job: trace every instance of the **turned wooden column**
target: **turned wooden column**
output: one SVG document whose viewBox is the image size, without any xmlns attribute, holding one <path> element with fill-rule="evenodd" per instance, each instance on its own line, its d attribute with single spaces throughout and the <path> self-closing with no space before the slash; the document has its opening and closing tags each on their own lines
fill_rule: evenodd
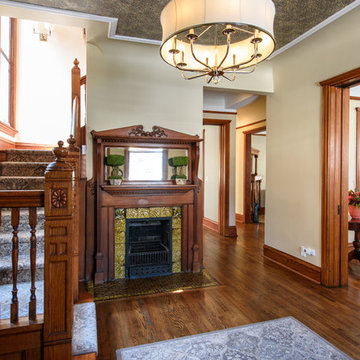
<svg viewBox="0 0 360 360">
<path fill-rule="evenodd" d="M 73 294 L 75 304 L 78 300 L 79 294 L 79 254 L 80 232 L 80 175 L 81 155 L 79 147 L 75 146 L 76 140 L 72 135 L 67 141 L 69 145 L 68 150 L 68 155 L 66 160 L 72 167 L 74 171 L 74 180 L 73 203 L 73 231 L 74 235 L 73 240 Z"/>
<path fill-rule="evenodd" d="M 73 169 L 66 161 L 68 151 L 61 140 L 53 151 L 56 157 L 56 161 L 50 164 L 45 173 L 45 254 L 44 277 L 44 329 L 43 333 L 44 341 L 44 360 L 63 360 L 72 358 L 72 331 L 73 309 L 73 246 L 72 242 L 73 234 Z"/>
</svg>

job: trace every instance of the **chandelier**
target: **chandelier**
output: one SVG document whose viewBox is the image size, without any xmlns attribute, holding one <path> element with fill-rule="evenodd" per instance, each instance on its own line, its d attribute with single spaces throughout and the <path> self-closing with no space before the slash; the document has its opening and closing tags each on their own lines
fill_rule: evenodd
<svg viewBox="0 0 360 360">
<path fill-rule="evenodd" d="M 275 44 L 273 32 L 273 24 L 275 13 L 275 7 L 272 0 L 171 0 L 165 7 L 161 14 L 161 22 L 163 35 L 160 53 L 164 61 L 170 65 L 180 70 L 184 79 L 189 80 L 205 76 L 207 84 L 213 81 L 216 85 L 222 76 L 231 81 L 235 80 L 237 74 L 244 74 L 253 72 L 258 64 L 270 56 L 274 50 Z"/>
</svg>

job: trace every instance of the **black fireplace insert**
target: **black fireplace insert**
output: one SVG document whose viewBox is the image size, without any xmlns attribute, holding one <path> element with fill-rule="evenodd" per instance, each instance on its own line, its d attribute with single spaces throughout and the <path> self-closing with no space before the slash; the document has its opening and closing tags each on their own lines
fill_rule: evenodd
<svg viewBox="0 0 360 360">
<path fill-rule="evenodd" d="M 163 275 L 167 275 L 172 273 L 172 217 L 164 218 L 126 219 L 126 245 L 125 274 L 125 278 L 139 278 Z"/>
</svg>

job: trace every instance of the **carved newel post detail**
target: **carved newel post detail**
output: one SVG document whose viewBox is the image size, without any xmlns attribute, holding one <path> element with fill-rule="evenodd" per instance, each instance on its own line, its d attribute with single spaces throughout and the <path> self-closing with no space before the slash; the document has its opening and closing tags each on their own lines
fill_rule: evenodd
<svg viewBox="0 0 360 360">
<path fill-rule="evenodd" d="M 71 359 L 72 353 L 71 347 L 72 335 L 73 301 L 73 283 L 72 279 L 73 249 L 72 239 L 73 235 L 73 170 L 70 164 L 66 162 L 68 150 L 63 147 L 63 142 L 59 140 L 58 147 L 53 149 L 57 161 L 50 164 L 45 173 L 45 252 L 44 285 L 44 359 L 59 360 Z"/>
<path fill-rule="evenodd" d="M 73 289 L 74 300 L 75 304 L 78 300 L 79 290 L 78 291 L 79 277 L 79 252 L 80 230 L 80 171 L 81 155 L 80 148 L 76 146 L 76 140 L 71 134 L 67 141 L 69 145 L 68 150 L 67 162 L 71 165 L 74 171 L 73 211 L 73 223 L 74 227 L 73 232 L 74 233 L 73 240 Z"/>
</svg>

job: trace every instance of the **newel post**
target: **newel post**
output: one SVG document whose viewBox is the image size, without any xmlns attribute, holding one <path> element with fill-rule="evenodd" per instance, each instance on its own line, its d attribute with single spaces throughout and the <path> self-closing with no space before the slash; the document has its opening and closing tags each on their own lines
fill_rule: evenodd
<svg viewBox="0 0 360 360">
<path fill-rule="evenodd" d="M 81 124 L 81 109 L 80 105 L 81 95 L 81 72 L 79 66 L 79 62 L 77 58 L 73 61 L 74 66 L 71 71 L 71 77 L 72 89 L 71 102 L 72 116 L 75 121 L 74 127 L 74 131 L 73 135 L 76 140 L 76 145 L 81 147 L 81 136 L 80 132 Z M 74 110 L 74 101 L 76 101 L 76 106 Z"/>
<path fill-rule="evenodd" d="M 73 169 L 66 161 L 68 150 L 63 147 L 63 142 L 59 140 L 58 147 L 53 149 L 57 161 L 50 164 L 45 173 L 45 249 L 44 282 L 44 360 L 71 360 L 72 350 L 73 290 L 72 278 L 73 258 L 73 247 L 72 243 L 73 229 Z"/>
</svg>

